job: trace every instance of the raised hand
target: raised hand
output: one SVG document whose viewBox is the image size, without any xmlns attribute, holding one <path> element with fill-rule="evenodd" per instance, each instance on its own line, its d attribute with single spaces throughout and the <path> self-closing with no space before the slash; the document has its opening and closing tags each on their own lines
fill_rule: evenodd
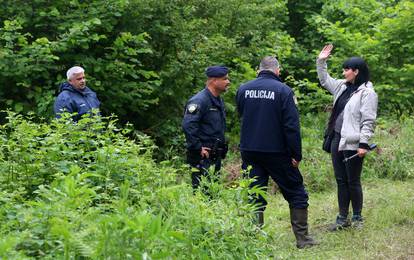
<svg viewBox="0 0 414 260">
<path fill-rule="evenodd" d="M 323 49 L 321 51 L 318 57 L 320 59 L 324 59 L 322 60 L 328 59 L 330 55 L 333 48 L 333 45 L 331 44 L 327 44 L 329 45 L 325 45 Z"/>
</svg>

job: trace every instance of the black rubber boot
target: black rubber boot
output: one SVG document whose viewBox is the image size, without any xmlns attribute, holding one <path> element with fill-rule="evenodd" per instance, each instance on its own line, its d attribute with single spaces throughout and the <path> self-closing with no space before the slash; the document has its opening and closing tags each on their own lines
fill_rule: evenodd
<svg viewBox="0 0 414 260">
<path fill-rule="evenodd" d="M 255 224 L 260 228 L 262 228 L 264 225 L 264 213 L 263 211 L 259 211 L 255 213 Z"/>
<path fill-rule="evenodd" d="M 312 238 L 308 233 L 308 210 L 306 209 L 295 209 L 291 208 L 290 211 L 291 223 L 293 232 L 295 235 L 297 243 L 296 246 L 300 249 L 308 247 L 311 247 L 315 245 L 316 245 L 320 244 Z"/>
</svg>

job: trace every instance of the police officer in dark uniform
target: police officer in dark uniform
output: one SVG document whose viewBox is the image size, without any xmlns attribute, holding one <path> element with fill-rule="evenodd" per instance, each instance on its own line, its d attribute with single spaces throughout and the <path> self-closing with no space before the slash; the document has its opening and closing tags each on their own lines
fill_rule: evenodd
<svg viewBox="0 0 414 260">
<path fill-rule="evenodd" d="M 267 187 L 269 176 L 277 183 L 283 196 L 289 202 L 292 228 L 296 238 L 298 249 L 318 244 L 308 234 L 307 212 L 308 202 L 308 195 L 304 188 L 303 179 L 298 168 L 299 163 L 302 159 L 299 115 L 295 103 L 295 99 L 293 91 L 279 79 L 280 69 L 276 58 L 268 56 L 263 59 L 260 64 L 260 71 L 257 78 L 241 85 L 237 92 L 236 98 L 238 111 L 241 118 L 241 132 L 240 149 L 244 166 L 251 166 L 249 176 L 256 179 L 250 186 Z M 264 224 L 263 213 L 267 204 L 266 200 L 260 195 L 256 195 L 254 201 L 258 207 L 257 218 L 260 227 Z"/>
<path fill-rule="evenodd" d="M 210 178 L 208 170 L 213 164 L 215 167 L 215 172 L 219 171 L 221 167 L 221 159 L 224 159 L 227 149 L 224 133 L 226 128 L 225 113 L 224 103 L 220 95 L 227 90 L 230 83 L 228 75 L 228 68 L 221 66 L 211 66 L 206 69 L 207 80 L 206 87 L 195 95 L 187 102 L 182 123 L 182 127 L 185 134 L 187 145 L 187 161 L 193 169 L 192 172 L 192 185 L 195 190 L 199 187 L 201 178 L 203 176 Z"/>
</svg>

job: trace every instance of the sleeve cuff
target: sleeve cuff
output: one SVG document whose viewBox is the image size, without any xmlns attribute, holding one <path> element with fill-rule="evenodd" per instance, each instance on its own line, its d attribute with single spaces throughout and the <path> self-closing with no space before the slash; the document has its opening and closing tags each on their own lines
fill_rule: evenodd
<svg viewBox="0 0 414 260">
<path fill-rule="evenodd" d="M 366 143 L 359 143 L 359 148 L 366 149 L 366 150 L 370 150 L 370 148 L 368 144 Z"/>
<path fill-rule="evenodd" d="M 316 63 L 322 65 L 326 64 L 327 59 L 319 59 L 317 56 Z"/>
</svg>

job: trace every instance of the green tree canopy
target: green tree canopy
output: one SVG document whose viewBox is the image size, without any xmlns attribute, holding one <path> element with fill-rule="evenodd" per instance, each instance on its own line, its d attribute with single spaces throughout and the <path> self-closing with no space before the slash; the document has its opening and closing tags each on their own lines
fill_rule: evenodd
<svg viewBox="0 0 414 260">
<path fill-rule="evenodd" d="M 414 2 L 407 0 L 371 0 L 367 1 L 341 0 L 305 2 L 278 0 L 238 0 L 219 1 L 215 0 L 165 1 L 145 0 L 54 1 L 38 0 L 34 1 L 4 0 L 0 15 L 0 109 L 10 108 L 18 112 L 34 111 L 38 116 L 51 117 L 52 106 L 59 84 L 65 80 L 64 76 L 67 69 L 75 65 L 82 65 L 86 70 L 89 86 L 97 92 L 102 104 L 103 114 L 116 113 L 122 122 L 131 121 L 137 129 L 156 137 L 160 146 L 181 145 L 180 122 L 185 101 L 192 95 L 204 87 L 205 81 L 204 68 L 214 64 L 224 64 L 231 68 L 230 76 L 232 83 L 229 92 L 225 95 L 230 135 L 236 139 L 238 131 L 238 122 L 234 102 L 234 94 L 241 82 L 255 78 L 256 68 L 263 55 L 275 55 L 280 59 L 282 67 L 282 77 L 297 93 L 301 113 L 318 112 L 330 103 L 330 98 L 318 85 L 314 64 L 317 53 L 326 42 L 336 45 L 329 65 L 333 76 L 342 77 L 340 73 L 342 61 L 351 56 L 360 56 L 367 60 L 371 70 L 372 80 L 379 94 L 381 113 L 398 113 L 411 112 L 414 99 L 413 81 L 414 37 L 412 33 L 414 24 Z"/>
</svg>

